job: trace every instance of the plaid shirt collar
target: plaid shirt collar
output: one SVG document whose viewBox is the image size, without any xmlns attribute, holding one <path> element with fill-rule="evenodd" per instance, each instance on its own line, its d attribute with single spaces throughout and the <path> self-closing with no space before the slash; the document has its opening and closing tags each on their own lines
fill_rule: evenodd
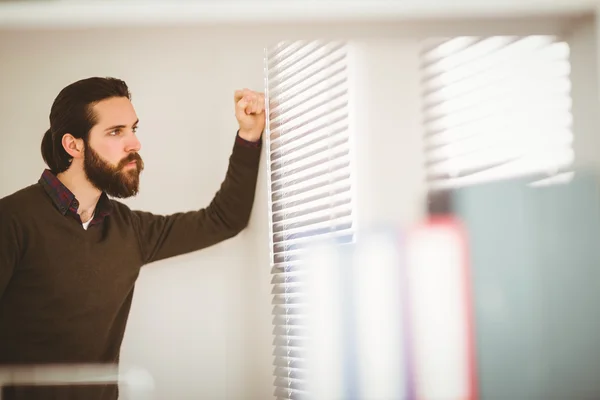
<svg viewBox="0 0 600 400">
<path fill-rule="evenodd" d="M 81 222 L 80 218 L 78 214 L 79 203 L 75 196 L 50 170 L 45 169 L 39 181 L 59 211 L 64 215 L 69 214 Z M 107 195 L 103 192 L 99 200 L 95 211 L 93 220 L 90 222 L 90 226 L 101 223 L 105 217 L 109 215 L 112 206 Z"/>
</svg>

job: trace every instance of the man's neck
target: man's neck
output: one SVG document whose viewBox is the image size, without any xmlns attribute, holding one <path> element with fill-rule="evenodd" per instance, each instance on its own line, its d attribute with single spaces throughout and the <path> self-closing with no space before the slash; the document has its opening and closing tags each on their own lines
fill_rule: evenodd
<svg viewBox="0 0 600 400">
<path fill-rule="evenodd" d="M 72 167 L 68 170 L 58 174 L 57 177 L 75 196 L 79 204 L 78 212 L 83 222 L 87 222 L 91 218 L 102 193 L 89 182 L 83 171 L 77 171 Z"/>
</svg>

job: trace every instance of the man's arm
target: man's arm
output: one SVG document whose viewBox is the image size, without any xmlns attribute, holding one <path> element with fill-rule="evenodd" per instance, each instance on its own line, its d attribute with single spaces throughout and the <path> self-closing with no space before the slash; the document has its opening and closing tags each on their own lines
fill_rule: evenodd
<svg viewBox="0 0 600 400">
<path fill-rule="evenodd" d="M 237 235 L 248 223 L 254 200 L 260 155 L 261 151 L 260 141 L 253 144 L 237 136 L 235 144 L 231 155 L 226 176 L 219 190 L 208 207 L 195 211 L 164 216 L 155 215 L 147 212 L 136 211 L 132 213 L 132 221 L 138 236 L 144 262 L 148 263 L 202 249 Z"/>
<path fill-rule="evenodd" d="M 8 284 L 12 277 L 19 259 L 20 249 L 20 245 L 17 230 L 17 226 L 14 220 L 14 216 L 11 216 L 8 210 L 4 209 L 5 205 L 0 201 L 0 300 L 1 300 Z"/>
</svg>

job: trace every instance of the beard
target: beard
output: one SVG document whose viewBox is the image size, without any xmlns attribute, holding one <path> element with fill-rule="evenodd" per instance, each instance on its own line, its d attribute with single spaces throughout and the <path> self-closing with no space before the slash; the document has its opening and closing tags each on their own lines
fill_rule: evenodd
<svg viewBox="0 0 600 400">
<path fill-rule="evenodd" d="M 144 164 L 142 159 L 138 153 L 131 153 L 119 162 L 116 166 L 106 161 L 95 151 L 88 144 L 85 148 L 84 161 L 84 170 L 90 183 L 99 190 L 104 192 L 111 197 L 120 198 L 127 198 L 137 195 L 139 190 L 140 174 L 144 168 Z M 135 162 L 136 166 L 132 168 L 124 169 L 131 162 Z"/>
</svg>

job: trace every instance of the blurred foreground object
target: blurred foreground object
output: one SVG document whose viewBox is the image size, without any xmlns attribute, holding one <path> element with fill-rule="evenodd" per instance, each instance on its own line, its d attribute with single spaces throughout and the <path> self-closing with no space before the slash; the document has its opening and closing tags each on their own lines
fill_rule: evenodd
<svg viewBox="0 0 600 400">
<path fill-rule="evenodd" d="M 393 227 L 363 230 L 354 245 L 342 244 L 332 241 L 310 250 L 312 256 L 308 265 L 309 281 L 308 368 L 308 399 L 476 399 L 475 363 L 470 290 L 466 260 L 464 236 L 458 222 L 449 219 L 425 221 L 404 233 Z"/>
<path fill-rule="evenodd" d="M 114 365 L 92 365 L 88 364 L 82 365 L 74 364 L 72 365 L 46 365 L 24 366 L 4 367 L 0 368 L 0 399 L 2 395 L 2 388 L 6 386 L 71 386 L 88 385 L 119 384 L 120 397 L 130 400 L 151 400 L 154 389 L 154 378 L 145 370 L 136 368 L 124 369 Z"/>
<path fill-rule="evenodd" d="M 544 186 L 532 185 L 532 178 L 500 181 L 431 193 L 431 216 L 414 226 L 359 229 L 354 243 L 346 244 L 333 240 L 308 250 L 312 257 L 308 265 L 309 305 L 307 339 L 308 384 L 306 392 L 293 398 L 324 399 L 499 399 L 583 399 L 600 398 L 600 314 L 596 311 L 600 300 L 600 186 L 595 175 L 577 171 L 570 182 Z"/>
<path fill-rule="evenodd" d="M 475 313 L 475 328 L 480 396 L 486 399 L 581 399 L 600 398 L 600 314 L 597 310 L 600 300 L 600 186 L 597 174 L 578 170 L 570 182 L 544 186 L 534 186 L 530 177 L 519 180 L 509 180 L 432 193 L 430 207 L 432 214 L 453 214 L 463 222 L 468 239 Z"/>
</svg>

